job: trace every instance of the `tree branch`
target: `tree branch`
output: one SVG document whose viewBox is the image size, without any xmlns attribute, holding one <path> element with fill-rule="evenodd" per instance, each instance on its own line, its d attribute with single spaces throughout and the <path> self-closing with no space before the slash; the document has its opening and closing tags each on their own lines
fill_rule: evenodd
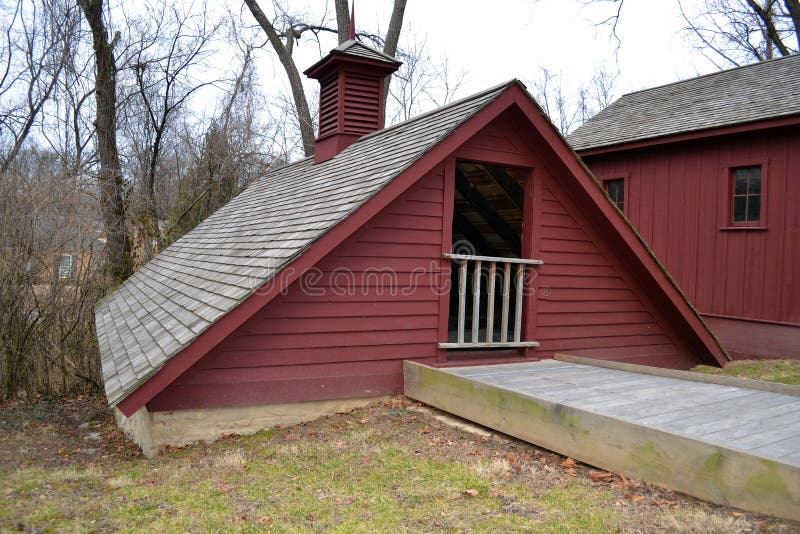
<svg viewBox="0 0 800 534">
<path fill-rule="evenodd" d="M 288 77 L 295 105 L 304 148 L 304 155 L 309 156 L 314 153 L 314 134 L 311 116 L 299 72 L 289 52 L 280 39 L 277 31 L 261 9 L 256 0 L 243 0 L 258 23 L 265 32 L 283 67 Z"/>
</svg>

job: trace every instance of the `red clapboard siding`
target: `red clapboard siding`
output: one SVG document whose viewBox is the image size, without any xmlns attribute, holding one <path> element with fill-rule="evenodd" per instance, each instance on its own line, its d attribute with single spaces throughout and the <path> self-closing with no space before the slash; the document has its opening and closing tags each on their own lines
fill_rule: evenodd
<svg viewBox="0 0 800 534">
<path fill-rule="evenodd" d="M 390 205 L 299 280 L 289 287 L 289 291 L 262 309 L 148 405 L 153 410 L 178 409 L 303 401 L 391 394 L 402 392 L 401 361 L 406 358 L 431 363 L 437 352 L 439 320 L 438 261 L 442 251 L 443 189 L 443 167 L 441 165 Z"/>
<path fill-rule="evenodd" d="M 293 350 L 291 364 L 295 365 L 344 362 L 356 362 L 370 360 L 397 359 L 397 349 L 390 345 L 370 346 L 320 347 Z M 282 365 L 285 361 L 285 351 L 276 349 L 259 349 L 255 351 L 236 351 L 230 350 L 223 353 L 216 351 L 208 356 L 203 369 L 242 367 L 250 369 L 254 357 L 258 357 L 266 365 Z M 430 353 L 430 345 L 426 343 L 422 344 L 413 344 L 405 343 L 404 348 L 405 359 L 415 359 L 428 357 Z"/>
<path fill-rule="evenodd" d="M 547 184 L 542 193 L 540 256 L 544 263 L 539 269 L 536 280 L 537 294 L 536 338 L 541 344 L 536 355 L 547 356 L 558 352 L 623 361 L 649 361 L 651 366 L 656 359 L 672 367 L 688 367 L 697 362 L 683 345 L 673 340 L 678 337 L 667 331 L 655 305 L 646 301 L 621 263 L 598 244 L 599 237 L 586 230 L 592 226 L 553 179 L 543 177 Z"/>
<path fill-rule="evenodd" d="M 747 132 L 637 149 L 627 149 L 584 158 L 592 172 L 602 180 L 627 175 L 629 188 L 626 192 L 626 214 L 698 310 L 705 314 L 800 325 L 800 208 L 800 181 L 797 173 L 800 168 L 800 131 L 795 125 L 754 132 Z M 762 163 L 765 185 L 761 211 L 766 215 L 765 230 L 724 229 L 727 206 L 725 167 Z M 751 355 L 776 357 L 787 345 L 765 339 L 760 349 L 747 345 Z M 744 348 L 736 332 L 721 329 L 717 333 L 730 349 L 737 352 Z M 756 322 L 740 324 L 740 328 L 757 330 Z M 795 353 L 786 355 L 800 358 L 800 354 Z"/>
<path fill-rule="evenodd" d="M 305 371 L 290 377 L 275 376 L 258 380 L 248 380 L 249 373 L 238 376 L 236 381 L 224 384 L 214 382 L 218 370 L 214 370 L 207 383 L 193 384 L 173 384 L 148 403 L 148 409 L 155 411 L 208 408 L 308 401 L 309 399 L 322 400 L 353 397 L 355 391 L 364 396 L 375 396 L 393 394 L 403 389 L 402 364 L 400 360 L 391 360 L 386 362 L 369 362 L 339 363 L 324 369 L 324 374 L 317 373 L 304 367 Z M 419 363 L 432 364 L 433 358 L 420 358 Z M 203 380 L 203 376 L 198 376 L 197 380 Z M 377 368 L 373 363 L 381 363 Z"/>
</svg>

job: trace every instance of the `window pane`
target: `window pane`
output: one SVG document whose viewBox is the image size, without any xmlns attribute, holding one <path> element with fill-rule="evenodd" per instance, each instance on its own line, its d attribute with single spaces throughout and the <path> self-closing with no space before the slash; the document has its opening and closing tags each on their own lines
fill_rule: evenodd
<svg viewBox="0 0 800 534">
<path fill-rule="evenodd" d="M 605 187 L 610 197 L 620 210 L 622 210 L 624 205 L 624 179 L 616 179 L 605 181 Z"/>
<path fill-rule="evenodd" d="M 743 196 L 734 197 L 733 222 L 746 222 L 746 205 L 747 197 Z"/>
<path fill-rule="evenodd" d="M 747 213 L 747 222 L 756 222 L 760 220 L 760 196 L 750 196 L 749 199 Z"/>
<path fill-rule="evenodd" d="M 742 195 L 747 193 L 747 188 L 748 176 L 747 169 L 737 169 L 735 173 L 735 186 L 734 195 Z"/>
<path fill-rule="evenodd" d="M 761 175 L 760 168 L 753 168 L 750 177 L 749 181 L 748 194 L 753 195 L 760 195 L 761 189 Z"/>
</svg>

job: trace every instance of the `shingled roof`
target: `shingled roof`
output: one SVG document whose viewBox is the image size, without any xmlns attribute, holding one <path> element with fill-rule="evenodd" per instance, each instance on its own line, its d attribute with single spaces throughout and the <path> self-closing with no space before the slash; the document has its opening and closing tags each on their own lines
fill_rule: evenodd
<svg viewBox="0 0 800 534">
<path fill-rule="evenodd" d="M 800 54 L 736 68 L 625 95 L 566 137 L 575 150 L 582 150 L 617 145 L 689 132 L 700 131 L 800 114 Z"/>
<path fill-rule="evenodd" d="M 394 58 L 371 48 L 353 39 L 344 42 L 330 51 L 328 55 L 324 57 L 303 72 L 308 74 L 318 69 L 322 64 L 326 64 L 337 56 L 346 56 L 377 61 L 389 65 L 398 66 L 402 64 Z"/>
<path fill-rule="evenodd" d="M 331 51 L 332 54 L 341 53 L 354 56 L 363 57 L 398 65 L 402 63 L 398 61 L 393 57 L 366 46 L 355 40 L 347 40 Z"/>
<path fill-rule="evenodd" d="M 289 264 L 313 243 L 368 200 L 407 168 L 516 82 L 511 81 L 400 124 L 365 136 L 328 161 L 315 165 L 311 157 L 270 172 L 146 264 L 95 308 L 96 325 L 107 397 L 111 405 L 116 405 L 219 319 L 242 302 Z"/>
</svg>

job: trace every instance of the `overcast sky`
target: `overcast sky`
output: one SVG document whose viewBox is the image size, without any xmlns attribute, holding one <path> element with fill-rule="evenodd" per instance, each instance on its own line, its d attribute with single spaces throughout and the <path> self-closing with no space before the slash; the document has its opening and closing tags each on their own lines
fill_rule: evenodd
<svg viewBox="0 0 800 534">
<path fill-rule="evenodd" d="M 700 53 L 692 49 L 681 30 L 684 25 L 678 10 L 677 0 L 626 0 L 618 30 L 621 41 L 617 52 L 617 43 L 610 35 L 610 27 L 595 25 L 614 12 L 612 3 L 586 6 L 582 0 L 432 0 L 408 0 L 404 28 L 404 39 L 414 35 L 426 39 L 429 54 L 435 58 L 446 57 L 451 70 L 465 70 L 466 76 L 459 96 L 464 96 L 512 78 L 533 79 L 541 66 L 561 75 L 566 90 L 586 82 L 599 67 L 605 64 L 610 71 L 619 70 L 617 95 L 710 72 L 715 69 Z M 379 26 L 385 27 L 391 11 L 392 0 L 356 0 L 357 28 L 373 31 Z M 318 58 L 318 50 L 301 44 L 297 61 L 302 70 Z M 293 0 L 292 6 L 301 9 L 303 5 L 312 13 L 321 2 L 312 0 Z M 701 0 L 683 0 L 688 9 Z M 280 77 L 283 71 L 273 70 L 275 76 Z"/>
</svg>

